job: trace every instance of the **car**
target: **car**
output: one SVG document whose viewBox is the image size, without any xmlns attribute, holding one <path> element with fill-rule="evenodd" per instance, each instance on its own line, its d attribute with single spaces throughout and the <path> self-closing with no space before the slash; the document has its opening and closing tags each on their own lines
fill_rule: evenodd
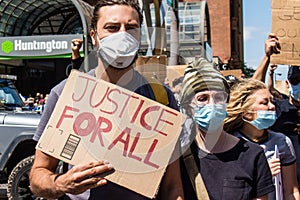
<svg viewBox="0 0 300 200">
<path fill-rule="evenodd" d="M 20 94 L 14 84 L 17 76 L 9 75 L 0 75 L 0 198 L 17 199 L 38 199 L 31 192 L 29 188 L 29 172 L 33 162 L 36 143 L 32 138 L 35 132 L 41 117 L 41 113 L 27 108 L 26 108 Z"/>
</svg>

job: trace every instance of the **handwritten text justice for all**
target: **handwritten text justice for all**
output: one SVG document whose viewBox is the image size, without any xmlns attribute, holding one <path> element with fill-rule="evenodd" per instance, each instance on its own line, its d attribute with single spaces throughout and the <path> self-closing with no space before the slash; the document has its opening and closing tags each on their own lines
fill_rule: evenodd
<svg viewBox="0 0 300 200">
<path fill-rule="evenodd" d="M 159 141 L 162 136 L 166 137 L 169 133 L 165 131 L 171 128 L 175 123 L 171 120 L 177 117 L 178 113 L 172 110 L 162 106 L 145 104 L 145 100 L 131 92 L 126 90 L 121 90 L 114 87 L 103 87 L 95 79 L 84 76 L 79 76 L 79 80 L 84 86 L 82 91 L 74 90 L 72 96 L 73 106 L 65 105 L 59 117 L 56 126 L 58 130 L 63 123 L 70 123 L 70 118 L 73 122 L 73 130 L 76 135 L 83 137 L 89 137 L 89 141 L 92 143 L 97 143 L 101 146 L 111 150 L 118 144 L 123 146 L 123 150 L 122 155 L 139 161 L 154 168 L 160 168 L 159 164 L 152 162 L 151 157 Z M 145 132 L 157 135 L 149 146 L 148 150 L 143 157 L 135 155 L 135 150 L 139 144 L 141 137 L 147 137 L 142 134 Z M 126 119 L 127 125 L 118 133 L 116 135 L 108 145 L 104 141 L 105 134 L 111 133 L 115 124 L 112 119 L 122 120 Z M 134 133 L 130 125 L 134 125 L 140 127 L 138 132 Z M 81 103 L 85 103 L 85 109 L 83 110 L 73 105 L 78 105 Z M 88 112 L 86 108 L 97 109 L 99 114 L 96 116 L 94 111 Z M 133 111 L 128 115 L 129 110 Z"/>
</svg>

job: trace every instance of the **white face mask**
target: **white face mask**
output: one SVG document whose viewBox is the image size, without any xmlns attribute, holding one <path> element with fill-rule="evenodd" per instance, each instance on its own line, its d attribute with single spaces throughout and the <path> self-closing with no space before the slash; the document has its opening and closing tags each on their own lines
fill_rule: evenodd
<svg viewBox="0 0 300 200">
<path fill-rule="evenodd" d="M 98 51 L 98 55 L 107 63 L 112 66 L 116 68 L 122 69 L 126 68 L 132 64 L 132 63 L 135 58 L 139 48 L 139 41 L 130 34 L 126 32 L 118 32 L 104 38 L 100 40 L 99 45 Z"/>
</svg>

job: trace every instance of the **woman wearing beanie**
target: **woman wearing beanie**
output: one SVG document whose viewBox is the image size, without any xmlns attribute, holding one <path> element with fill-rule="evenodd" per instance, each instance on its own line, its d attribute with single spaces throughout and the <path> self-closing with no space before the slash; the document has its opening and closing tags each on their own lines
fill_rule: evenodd
<svg viewBox="0 0 300 200">
<path fill-rule="evenodd" d="M 228 116 L 225 120 L 224 129 L 230 133 L 236 136 L 260 145 L 263 149 L 268 160 L 273 177 L 276 177 L 276 181 L 282 182 L 282 188 L 278 187 L 277 193 L 274 192 L 268 195 L 270 200 L 274 200 L 289 199 L 298 200 L 300 199 L 296 176 L 296 158 L 293 146 L 291 140 L 284 134 L 272 131 L 268 129 L 270 127 L 275 123 L 276 119 L 275 108 L 271 94 L 263 82 L 253 79 L 245 79 L 234 85 L 231 91 L 231 97 L 227 107 Z M 276 151 L 278 152 L 279 156 L 276 156 Z M 279 176 L 281 176 L 281 181 L 280 180 Z"/>
<path fill-rule="evenodd" d="M 229 88 L 225 78 L 216 69 L 213 64 L 201 58 L 186 68 L 185 72 L 180 99 L 181 110 L 188 116 L 187 120 L 184 125 L 180 140 L 181 140 L 182 155 L 182 177 L 185 193 L 185 199 L 193 200 L 194 199 L 228 200 L 237 199 L 241 200 L 256 199 L 267 199 L 270 192 L 274 191 L 271 174 L 264 152 L 258 145 L 238 138 L 229 134 L 223 130 L 223 120 L 227 117 L 226 108 L 228 98 Z"/>
</svg>

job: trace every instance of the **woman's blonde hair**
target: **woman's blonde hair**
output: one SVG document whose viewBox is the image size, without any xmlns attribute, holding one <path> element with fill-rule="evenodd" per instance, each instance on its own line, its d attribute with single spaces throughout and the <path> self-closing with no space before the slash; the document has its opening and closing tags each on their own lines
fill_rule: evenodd
<svg viewBox="0 0 300 200">
<path fill-rule="evenodd" d="M 262 82 L 254 79 L 249 78 L 251 79 L 244 79 L 239 82 L 232 87 L 231 89 L 229 102 L 227 108 L 228 117 L 225 120 L 224 126 L 224 130 L 230 133 L 231 133 L 241 128 L 243 124 L 243 115 L 248 111 L 253 103 L 254 103 L 255 99 L 250 97 L 258 90 L 263 89 L 267 89 L 266 85 Z"/>
</svg>

